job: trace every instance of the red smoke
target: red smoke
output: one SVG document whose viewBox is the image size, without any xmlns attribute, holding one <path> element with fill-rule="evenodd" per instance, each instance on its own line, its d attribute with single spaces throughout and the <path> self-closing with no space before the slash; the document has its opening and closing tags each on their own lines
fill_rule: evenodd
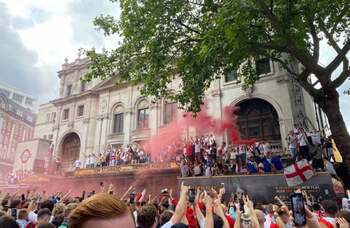
<svg viewBox="0 0 350 228">
<path fill-rule="evenodd" d="M 146 145 L 151 152 L 153 157 L 166 148 L 167 146 L 180 141 L 182 138 L 188 127 L 192 127 L 196 129 L 196 133 L 198 136 L 206 134 L 212 133 L 216 135 L 223 135 L 226 131 L 230 141 L 234 144 L 246 144 L 250 145 L 255 143 L 255 139 L 249 140 L 242 140 L 236 125 L 236 115 L 234 114 L 235 108 L 231 106 L 224 107 L 222 119 L 213 117 L 208 114 L 208 108 L 206 105 L 202 105 L 200 112 L 195 116 L 189 113 L 183 113 L 182 117 L 172 122 L 165 127 L 161 129 L 157 135 L 152 137 L 146 144 Z"/>
</svg>

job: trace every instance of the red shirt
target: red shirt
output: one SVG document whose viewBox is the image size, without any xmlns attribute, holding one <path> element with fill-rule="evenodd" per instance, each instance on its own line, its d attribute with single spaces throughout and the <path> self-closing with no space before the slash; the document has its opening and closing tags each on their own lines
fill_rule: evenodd
<svg viewBox="0 0 350 228">
<path fill-rule="evenodd" d="M 199 228 L 197 221 L 195 212 L 192 208 L 188 207 L 187 206 L 186 213 L 186 217 L 188 221 L 188 227 L 191 228 Z"/>
<path fill-rule="evenodd" d="M 189 142 L 186 147 L 186 155 L 188 156 L 192 156 L 192 146 Z"/>
<path fill-rule="evenodd" d="M 229 215 L 225 215 L 226 218 L 229 224 L 229 226 L 230 228 L 234 228 L 235 220 Z"/>
</svg>

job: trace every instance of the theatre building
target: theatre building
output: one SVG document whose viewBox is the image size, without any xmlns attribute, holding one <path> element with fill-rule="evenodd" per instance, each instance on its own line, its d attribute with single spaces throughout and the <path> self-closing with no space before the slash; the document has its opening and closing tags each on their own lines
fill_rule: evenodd
<svg viewBox="0 0 350 228">
<path fill-rule="evenodd" d="M 70 169 L 77 158 L 84 164 L 86 156 L 91 153 L 99 153 L 104 151 L 108 145 L 115 147 L 119 145 L 124 147 L 128 144 L 138 144 L 159 133 L 159 131 L 176 118 L 182 115 L 178 109 L 176 103 L 163 100 L 153 101 L 141 95 L 139 90 L 142 85 L 134 86 L 126 84 L 116 86 L 117 76 L 105 79 L 94 79 L 88 83 L 79 79 L 88 71 L 88 59 L 77 59 L 71 63 L 65 62 L 58 73 L 58 78 L 60 82 L 59 95 L 56 99 L 40 106 L 34 133 L 34 138 L 43 140 L 22 145 L 21 149 L 32 147 L 37 151 L 32 154 L 39 154 L 23 166 L 19 158 L 17 168 L 33 169 L 35 159 L 43 161 L 49 152 L 52 157 L 60 157 L 63 169 Z M 256 62 L 256 70 L 261 78 L 252 89 L 244 91 L 237 79 L 236 74 L 232 73 L 214 81 L 206 93 L 206 98 L 210 114 L 216 118 L 222 118 L 224 106 L 239 106 L 237 122 L 241 136 L 245 139 L 254 138 L 258 140 L 269 141 L 275 150 L 283 150 L 287 146 L 285 139 L 287 134 L 293 127 L 294 122 L 310 129 L 317 129 L 321 119 L 310 96 L 294 81 L 289 78 L 287 73 L 279 64 L 266 59 L 262 59 Z M 48 140 L 52 141 L 51 150 L 42 152 L 37 149 Z M 180 82 L 176 80 L 171 83 L 172 90 L 177 90 Z M 226 135 L 217 137 L 218 143 L 228 140 Z M 195 129 L 189 129 L 184 135 L 196 135 Z M 24 151 L 18 151 L 18 157 Z"/>
</svg>

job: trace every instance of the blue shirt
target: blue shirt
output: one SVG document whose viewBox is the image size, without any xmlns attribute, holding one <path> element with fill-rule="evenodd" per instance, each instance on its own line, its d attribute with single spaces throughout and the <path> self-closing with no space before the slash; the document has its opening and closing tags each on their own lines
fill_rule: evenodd
<svg viewBox="0 0 350 228">
<path fill-rule="evenodd" d="M 272 156 L 271 163 L 275 166 L 276 170 L 281 171 L 284 169 L 283 164 L 281 160 L 281 156 L 274 156 L 273 158 Z"/>
<path fill-rule="evenodd" d="M 253 162 L 249 161 L 247 163 L 247 169 L 249 174 L 256 173 L 257 173 L 257 169 L 254 164 Z"/>
<path fill-rule="evenodd" d="M 268 172 L 266 173 L 272 172 L 272 166 L 270 162 L 269 163 L 268 159 L 264 158 L 262 162 L 264 166 L 264 172 Z"/>
</svg>

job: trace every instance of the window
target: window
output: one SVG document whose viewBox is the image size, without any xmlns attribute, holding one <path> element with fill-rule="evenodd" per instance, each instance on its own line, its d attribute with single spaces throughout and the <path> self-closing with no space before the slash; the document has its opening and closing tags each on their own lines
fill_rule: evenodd
<svg viewBox="0 0 350 228">
<path fill-rule="evenodd" d="M 13 100 L 18 101 L 16 102 L 22 103 L 24 97 L 21 95 L 14 93 L 13 96 Z"/>
<path fill-rule="evenodd" d="M 16 113 L 19 117 L 23 117 L 23 111 L 18 109 L 17 108 Z"/>
<path fill-rule="evenodd" d="M 72 93 L 72 85 L 68 85 L 67 88 L 67 96 L 70 96 Z"/>
<path fill-rule="evenodd" d="M 116 113 L 115 115 L 114 113 L 113 122 L 113 133 L 122 133 L 123 131 L 123 120 L 124 114 L 122 113 Z"/>
<path fill-rule="evenodd" d="M 77 116 L 83 116 L 84 114 L 84 105 L 80 105 L 79 107 L 78 105 L 78 109 Z"/>
<path fill-rule="evenodd" d="M 69 109 L 65 109 L 64 111 L 63 109 L 63 120 L 67 120 L 69 117 Z"/>
<path fill-rule="evenodd" d="M 175 119 L 176 119 L 177 113 L 177 103 L 175 102 L 171 103 L 166 103 L 164 109 L 164 124 L 167 124 L 171 122 Z"/>
<path fill-rule="evenodd" d="M 34 121 L 34 120 L 33 116 L 29 115 L 28 116 L 27 114 L 26 119 L 28 122 L 33 123 Z"/>
<path fill-rule="evenodd" d="M 84 92 L 86 89 L 86 81 L 81 81 L 81 92 Z"/>
<path fill-rule="evenodd" d="M 33 105 L 34 99 L 30 98 L 27 97 L 25 101 L 25 104 L 28 105 Z"/>
<path fill-rule="evenodd" d="M 232 71 L 228 73 L 225 75 L 225 81 L 226 83 L 229 82 L 236 80 L 236 75 L 237 77 L 236 72 L 237 71 Z"/>
<path fill-rule="evenodd" d="M 46 121 L 49 122 L 51 121 L 51 115 L 52 114 L 48 113 L 46 115 Z"/>
<path fill-rule="evenodd" d="M 56 117 L 56 112 L 52 112 L 51 117 L 52 115 L 52 120 L 55 121 Z"/>
<path fill-rule="evenodd" d="M 5 101 L 6 103 L 5 98 L 4 100 L 1 96 L 0 98 L 0 108 L 5 110 L 6 108 L 6 104 Z"/>
<path fill-rule="evenodd" d="M 270 64 L 270 59 L 268 58 L 262 58 L 264 59 L 259 59 L 256 63 L 256 71 L 257 75 L 261 75 L 270 73 L 272 72 Z"/>
<path fill-rule="evenodd" d="M 137 118 L 137 128 L 139 129 L 148 128 L 149 116 L 149 108 L 141 108 L 143 109 L 138 109 Z"/>
</svg>

